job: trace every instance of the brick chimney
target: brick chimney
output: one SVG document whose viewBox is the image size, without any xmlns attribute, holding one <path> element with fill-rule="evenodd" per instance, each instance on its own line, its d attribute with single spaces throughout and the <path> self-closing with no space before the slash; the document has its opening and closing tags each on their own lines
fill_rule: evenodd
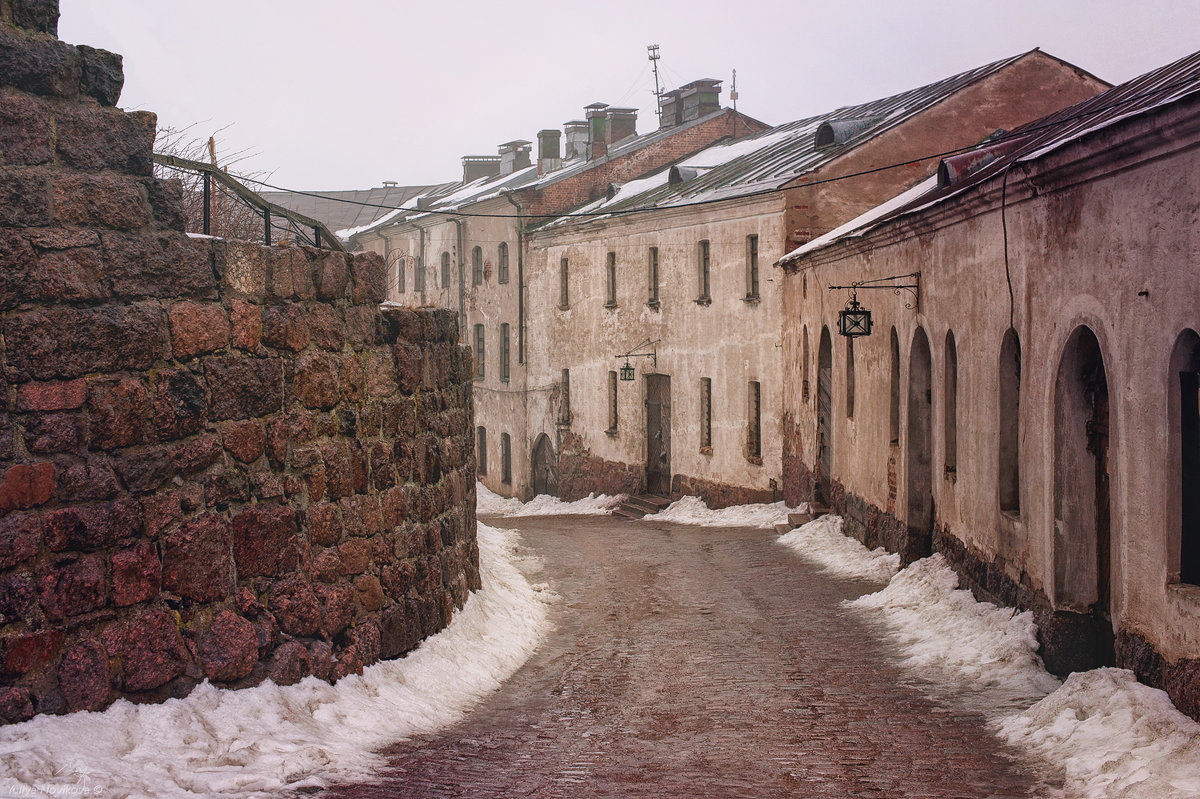
<svg viewBox="0 0 1200 799">
<path fill-rule="evenodd" d="M 483 156 L 475 155 L 462 157 L 463 173 L 463 183 L 470 183 L 480 178 L 500 174 L 501 158 L 497 156 Z"/>
<path fill-rule="evenodd" d="M 710 79 L 701 79 L 681 87 L 679 96 L 682 107 L 681 122 L 686 122 L 701 118 L 720 109 L 720 101 L 721 81 Z"/>
<path fill-rule="evenodd" d="M 499 175 L 509 175 L 519 170 L 529 167 L 531 163 L 530 156 L 531 142 L 524 140 L 517 140 L 499 145 L 500 166 Z"/>
<path fill-rule="evenodd" d="M 565 143 L 564 161 L 587 157 L 588 143 L 588 122 L 581 120 L 575 120 L 564 123 Z"/>
<path fill-rule="evenodd" d="M 562 162 L 560 147 L 560 132 L 555 129 L 545 129 L 538 132 L 538 174 L 542 175 L 561 168 Z"/>
<path fill-rule="evenodd" d="M 593 103 L 585 108 L 589 134 L 588 141 L 587 160 L 592 160 L 607 154 L 607 119 L 606 110 L 609 105 L 602 103 Z"/>
<path fill-rule="evenodd" d="M 636 134 L 637 108 L 608 108 L 606 113 L 607 117 L 607 141 L 609 145 L 614 145 L 623 140 Z"/>
</svg>

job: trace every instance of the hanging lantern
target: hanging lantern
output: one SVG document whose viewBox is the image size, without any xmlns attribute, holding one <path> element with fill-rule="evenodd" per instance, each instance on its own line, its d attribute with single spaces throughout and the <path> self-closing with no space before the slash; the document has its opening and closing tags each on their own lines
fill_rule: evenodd
<svg viewBox="0 0 1200 799">
<path fill-rule="evenodd" d="M 839 330 L 842 335 L 850 338 L 866 336 L 870 336 L 872 327 L 871 312 L 867 309 L 861 307 L 857 300 L 856 294 L 852 294 L 850 301 L 846 308 L 839 313 Z"/>
<path fill-rule="evenodd" d="M 623 381 L 633 381 L 635 378 L 635 369 L 627 358 L 625 364 L 620 369 L 620 379 Z"/>
</svg>

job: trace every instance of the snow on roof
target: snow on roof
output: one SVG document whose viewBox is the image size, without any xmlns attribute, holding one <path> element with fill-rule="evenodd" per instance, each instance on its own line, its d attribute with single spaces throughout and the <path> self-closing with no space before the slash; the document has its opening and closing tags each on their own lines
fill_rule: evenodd
<svg viewBox="0 0 1200 799">
<path fill-rule="evenodd" d="M 1012 131 L 1000 139 L 982 143 L 978 150 L 993 149 L 999 156 L 991 160 L 983 159 L 976 170 L 953 182 L 931 178 L 783 256 L 778 263 L 782 265 L 790 264 L 839 241 L 864 235 L 873 229 L 901 217 L 918 213 L 947 201 L 999 175 L 1016 163 L 1032 162 L 1085 137 L 1129 119 L 1152 112 L 1200 92 L 1200 51 Z M 1019 146 L 1003 146 L 1020 140 Z"/>
</svg>

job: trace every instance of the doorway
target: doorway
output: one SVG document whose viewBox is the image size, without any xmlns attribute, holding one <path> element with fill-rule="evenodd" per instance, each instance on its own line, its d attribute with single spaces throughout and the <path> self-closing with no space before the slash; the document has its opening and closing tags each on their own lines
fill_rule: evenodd
<svg viewBox="0 0 1200 799">
<path fill-rule="evenodd" d="M 670 496 L 671 486 L 671 420 L 670 379 L 669 375 L 649 374 L 645 376 L 646 386 L 646 480 L 648 493 L 665 497 Z"/>
<path fill-rule="evenodd" d="M 910 353 L 909 384 L 907 410 L 906 470 L 907 484 L 907 523 L 909 538 L 907 557 L 914 559 L 931 555 L 934 512 L 932 489 L 932 446 L 931 355 L 928 339 L 923 329 L 917 328 Z"/>
<path fill-rule="evenodd" d="M 828 327 L 823 327 L 819 347 L 817 377 L 818 467 L 815 488 L 815 498 L 820 502 L 827 504 L 832 494 L 830 489 L 832 452 L 832 346 Z"/>
<path fill-rule="evenodd" d="M 534 446 L 532 458 L 532 487 L 535 496 L 544 494 L 553 496 L 557 496 L 557 486 L 558 474 L 554 449 L 548 436 L 544 433 L 537 438 Z"/>
</svg>

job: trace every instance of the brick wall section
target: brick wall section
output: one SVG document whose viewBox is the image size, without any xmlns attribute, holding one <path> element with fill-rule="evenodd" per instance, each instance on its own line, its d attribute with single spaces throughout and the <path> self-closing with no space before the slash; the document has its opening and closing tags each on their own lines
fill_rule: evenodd
<svg viewBox="0 0 1200 799">
<path fill-rule="evenodd" d="M 443 627 L 479 581 L 474 512 L 471 365 L 451 313 L 437 310 L 380 310 L 386 272 L 379 257 L 191 238 L 182 231 L 179 184 L 153 179 L 150 159 L 156 117 L 113 109 L 121 84 L 119 56 L 63 44 L 53 37 L 57 3 L 5 0 L 0 12 L 0 366 L 0 721 L 103 707 L 120 697 L 147 702 L 184 694 L 201 679 L 239 688 L 269 678 L 286 685 L 311 674 L 330 681 L 407 650 Z"/>
<path fill-rule="evenodd" d="M 603 195 L 610 183 L 621 183 L 640 177 L 686 157 L 722 139 L 744 136 L 766 130 L 769 126 L 726 108 L 724 113 L 688 128 L 681 129 L 628 153 L 614 155 L 607 159 L 598 159 L 587 169 L 544 186 L 515 192 L 524 210 L 535 225 L 543 221 L 535 218 L 539 215 L 555 215 L 597 199 Z"/>
</svg>

